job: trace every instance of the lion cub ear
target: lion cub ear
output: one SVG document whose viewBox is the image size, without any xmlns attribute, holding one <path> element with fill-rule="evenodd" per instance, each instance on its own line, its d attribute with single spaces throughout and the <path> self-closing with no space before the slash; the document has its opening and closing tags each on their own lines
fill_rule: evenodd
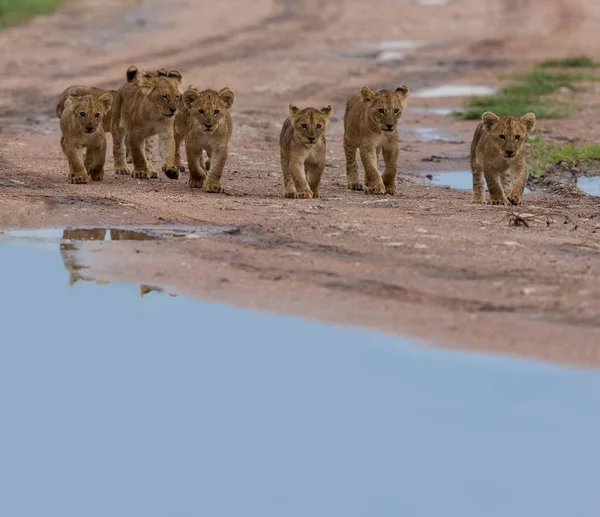
<svg viewBox="0 0 600 517">
<path fill-rule="evenodd" d="M 482 116 L 482 120 L 483 126 L 486 131 L 491 131 L 492 127 L 501 119 L 498 116 L 493 113 L 488 111 L 489 112 L 485 112 Z"/>
<path fill-rule="evenodd" d="M 167 77 L 170 78 L 175 79 L 179 85 L 183 82 L 182 74 L 178 71 L 173 69 L 167 73 Z"/>
<path fill-rule="evenodd" d="M 395 89 L 395 93 L 399 95 L 401 98 L 405 99 L 409 97 L 410 96 L 410 92 L 408 87 L 404 84 L 402 84 L 402 85 Z"/>
<path fill-rule="evenodd" d="M 199 94 L 195 89 L 191 88 L 184 92 L 182 97 L 184 104 L 186 108 L 191 109 L 193 103 L 198 99 L 199 95 Z"/>
<path fill-rule="evenodd" d="M 366 103 L 372 102 L 375 96 L 376 95 L 374 91 L 372 90 L 367 86 L 362 86 L 360 91 L 363 102 Z"/>
<path fill-rule="evenodd" d="M 137 78 L 139 70 L 136 66 L 131 66 L 127 69 L 126 74 L 126 78 L 127 82 L 131 82 Z"/>
<path fill-rule="evenodd" d="M 331 104 L 328 105 L 320 109 L 320 113 L 324 115 L 328 118 L 329 118 L 332 113 L 332 108 Z"/>
<path fill-rule="evenodd" d="M 223 87 L 218 93 L 218 95 L 219 99 L 225 103 L 227 109 L 231 108 L 234 102 L 235 98 L 235 94 L 230 88 L 226 87 Z"/>
<path fill-rule="evenodd" d="M 107 92 L 102 95 L 98 98 L 98 100 L 103 106 L 105 110 L 105 113 L 109 111 L 112 105 L 113 98 L 112 94 Z"/>
<path fill-rule="evenodd" d="M 535 126 L 536 118 L 535 114 L 530 112 L 531 113 L 528 113 L 520 119 L 521 123 L 525 126 L 528 133 L 528 134 L 532 132 Z"/>
<path fill-rule="evenodd" d="M 168 73 L 166 69 L 162 68 L 160 68 L 156 70 L 156 74 L 157 76 L 168 77 Z"/>
<path fill-rule="evenodd" d="M 300 109 L 296 106 L 290 103 L 288 107 L 290 116 L 293 118 L 294 117 L 300 112 Z"/>
</svg>

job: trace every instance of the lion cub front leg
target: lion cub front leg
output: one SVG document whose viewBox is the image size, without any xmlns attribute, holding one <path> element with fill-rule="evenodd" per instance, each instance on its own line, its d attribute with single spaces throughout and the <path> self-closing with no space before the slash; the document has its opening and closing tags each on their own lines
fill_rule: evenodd
<svg viewBox="0 0 600 517">
<path fill-rule="evenodd" d="M 504 192 L 501 182 L 501 177 L 502 171 L 490 166 L 484 166 L 484 175 L 490 195 L 490 204 L 495 205 L 503 205 L 507 206 L 510 204 Z"/>
<path fill-rule="evenodd" d="M 205 190 L 211 193 L 220 193 L 224 192 L 224 188 L 221 183 L 221 178 L 228 156 L 228 147 L 226 144 L 215 148 L 210 147 L 207 154 L 210 156 L 210 162 Z"/>
<path fill-rule="evenodd" d="M 527 169 L 527 165 L 525 157 L 521 156 L 514 160 L 513 164 L 511 166 L 511 171 L 513 179 L 512 187 L 508 190 L 507 195 L 508 200 L 514 205 L 520 205 L 522 202 L 524 191 L 526 185 L 528 172 Z"/>
<path fill-rule="evenodd" d="M 307 181 L 304 166 L 304 157 L 296 157 L 292 156 L 289 165 L 289 171 L 297 193 L 296 197 L 305 199 L 313 197 L 313 193 Z"/>
<path fill-rule="evenodd" d="M 88 182 L 88 174 L 87 174 L 83 159 L 81 149 L 73 145 L 69 145 L 65 140 L 63 136 L 61 139 L 61 146 L 69 164 L 69 179 L 72 184 L 83 184 Z"/>
<path fill-rule="evenodd" d="M 360 154 L 362 163 L 365 170 L 365 193 L 370 194 L 381 195 L 385 194 L 386 189 L 378 171 L 377 164 L 376 146 L 368 144 L 360 147 Z"/>
<path fill-rule="evenodd" d="M 169 179 L 179 179 L 180 169 L 175 162 L 175 141 L 173 124 L 171 124 L 167 130 L 163 131 L 158 135 L 164 147 L 165 156 L 162 170 Z"/>
<path fill-rule="evenodd" d="M 116 176 L 117 175 L 129 175 L 130 171 L 126 162 L 126 147 L 130 153 L 130 146 L 127 139 L 127 146 L 126 143 L 126 138 L 127 136 L 125 131 L 118 122 L 113 122 L 111 133 L 112 133 L 114 166 Z"/>
<path fill-rule="evenodd" d="M 94 181 L 102 181 L 104 177 L 104 168 L 106 157 L 106 139 L 104 134 L 99 134 L 88 144 L 86 151 L 86 168 L 93 182 Z"/>
<path fill-rule="evenodd" d="M 202 164 L 203 158 L 203 148 L 192 140 L 186 137 L 185 145 L 189 171 L 189 179 L 188 184 L 190 188 L 203 188 L 206 180 L 206 172 Z"/>
<path fill-rule="evenodd" d="M 281 164 L 284 183 L 284 196 L 287 198 L 297 198 L 297 193 L 296 188 L 294 184 L 289 166 L 289 156 L 282 151 L 281 160 Z"/>
<path fill-rule="evenodd" d="M 150 179 L 151 174 L 144 150 L 144 144 L 145 138 L 139 131 L 133 131 L 128 134 L 128 140 L 131 150 L 134 168 L 133 175 L 134 178 Z"/>
<path fill-rule="evenodd" d="M 396 187 L 397 165 L 398 157 L 399 153 L 397 141 L 393 141 L 382 147 L 382 152 L 385 165 L 385 169 L 382 178 L 383 183 L 385 187 L 385 192 L 390 195 L 395 195 L 397 186 Z"/>
<path fill-rule="evenodd" d="M 304 164 L 309 186 L 313 193 L 313 198 L 316 198 L 320 197 L 319 191 L 319 187 L 325 166 L 325 160 L 326 156 L 325 147 L 323 146 L 315 157 L 309 157 Z"/>
</svg>

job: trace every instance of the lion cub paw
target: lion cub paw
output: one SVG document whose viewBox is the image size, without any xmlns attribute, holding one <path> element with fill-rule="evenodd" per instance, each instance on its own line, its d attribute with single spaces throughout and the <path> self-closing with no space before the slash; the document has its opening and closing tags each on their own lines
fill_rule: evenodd
<svg viewBox="0 0 600 517">
<path fill-rule="evenodd" d="M 294 199 L 298 197 L 297 192 L 295 191 L 286 191 L 284 195 L 285 195 L 285 198 Z"/>
<path fill-rule="evenodd" d="M 104 171 L 90 171 L 89 174 L 92 181 L 103 181 L 104 177 Z"/>
<path fill-rule="evenodd" d="M 168 167 L 163 165 L 162 170 L 165 174 L 167 178 L 175 180 L 179 178 L 180 168 L 181 167 L 174 166 Z"/>
<path fill-rule="evenodd" d="M 207 183 L 205 189 L 206 192 L 211 193 L 223 193 L 225 190 L 223 186 L 219 183 Z"/>
<path fill-rule="evenodd" d="M 118 175 L 129 175 L 131 174 L 130 170 L 126 167 L 115 168 L 115 174 Z"/>
<path fill-rule="evenodd" d="M 150 177 L 150 171 L 148 170 L 134 170 L 132 176 L 134 178 L 149 179 Z"/>
<path fill-rule="evenodd" d="M 396 193 L 397 188 L 396 185 L 386 185 L 385 188 L 386 194 L 391 195 L 395 195 Z"/>
<path fill-rule="evenodd" d="M 188 186 L 191 188 L 204 188 L 205 180 L 203 179 L 197 179 L 190 177 L 188 182 Z"/>
<path fill-rule="evenodd" d="M 509 202 L 513 205 L 521 205 L 522 201 L 522 196 L 519 195 L 513 192 L 508 191 L 510 192 L 507 193 L 507 198 Z"/>
<path fill-rule="evenodd" d="M 159 178 L 159 174 L 158 171 L 154 170 L 150 170 L 150 171 L 149 175 L 150 179 L 157 179 Z"/>
<path fill-rule="evenodd" d="M 487 203 L 485 196 L 473 196 L 472 201 L 472 203 L 477 204 L 481 204 L 486 205 Z"/>
<path fill-rule="evenodd" d="M 72 175 L 69 177 L 71 185 L 72 184 L 87 184 L 89 179 L 87 174 L 82 174 L 78 175 Z"/>
<path fill-rule="evenodd" d="M 357 191 L 361 191 L 364 190 L 364 185 L 358 182 L 349 182 L 347 186 L 348 186 L 348 189 Z"/>
<path fill-rule="evenodd" d="M 297 197 L 301 199 L 309 199 L 313 198 L 313 193 L 311 189 L 310 188 L 305 190 L 297 192 Z"/>
<path fill-rule="evenodd" d="M 509 206 L 510 204 L 510 202 L 505 198 L 491 198 L 490 200 L 490 204 L 493 205 L 500 205 Z"/>
<path fill-rule="evenodd" d="M 386 193 L 385 185 L 381 184 L 376 184 L 378 185 L 370 186 L 366 186 L 365 189 L 365 194 L 372 195 L 382 195 Z"/>
</svg>

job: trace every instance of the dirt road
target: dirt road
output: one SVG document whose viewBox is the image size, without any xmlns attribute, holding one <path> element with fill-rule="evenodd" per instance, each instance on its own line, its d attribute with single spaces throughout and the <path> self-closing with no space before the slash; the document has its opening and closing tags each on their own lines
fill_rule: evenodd
<svg viewBox="0 0 600 517">
<path fill-rule="evenodd" d="M 229 0 L 206 7 L 190 0 L 131 2 L 77 0 L 55 14 L 0 33 L 0 170 L 0 228 L 145 224 L 226 226 L 235 230 L 198 239 L 137 242 L 92 242 L 82 245 L 80 261 L 90 267 L 86 276 L 166 286 L 172 291 L 243 306 L 383 329 L 428 340 L 434 344 L 600 367 L 600 199 L 581 195 L 569 197 L 533 192 L 519 208 L 471 206 L 469 192 L 429 185 L 424 176 L 433 172 L 468 169 L 467 151 L 475 123 L 455 120 L 433 109 L 460 106 L 461 98 L 423 98 L 418 92 L 443 84 L 494 86 L 504 72 L 525 68 L 540 59 L 584 52 L 600 59 L 600 40 L 596 39 L 600 9 L 594 2 L 462 0 L 434 6 L 399 0 L 374 1 L 257 0 L 250 11 L 245 0 Z M 189 191 L 186 173 L 178 182 L 165 179 L 146 181 L 108 175 L 101 184 L 71 185 L 67 183 L 67 165 L 59 146 L 60 133 L 54 110 L 58 94 L 71 83 L 118 87 L 131 63 L 143 68 L 178 68 L 186 85 L 217 88 L 228 86 L 235 90 L 233 147 L 224 178 L 226 195 Z M 379 198 L 345 190 L 341 119 L 346 97 L 363 85 L 389 87 L 406 82 L 413 92 L 400 129 L 399 196 Z M 328 159 L 321 200 L 283 199 L 277 140 L 289 101 L 301 106 L 333 103 L 335 114 L 328 130 Z M 540 122 L 537 130 L 547 138 L 597 141 L 600 136 L 600 90 L 583 93 L 578 114 L 568 119 Z M 515 214 L 522 215 L 528 225 L 517 224 Z"/>
</svg>

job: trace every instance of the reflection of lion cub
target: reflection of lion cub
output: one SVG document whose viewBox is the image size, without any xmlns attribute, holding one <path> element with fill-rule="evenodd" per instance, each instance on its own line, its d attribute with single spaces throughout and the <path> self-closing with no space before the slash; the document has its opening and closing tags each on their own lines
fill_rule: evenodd
<svg viewBox="0 0 600 517">
<path fill-rule="evenodd" d="M 228 155 L 228 148 L 232 133 L 232 122 L 229 110 L 234 103 L 235 95 L 233 91 L 226 87 L 217 92 L 213 90 L 200 91 L 190 87 L 183 93 L 183 104 L 185 108 L 182 114 L 178 114 L 175 126 L 175 146 L 178 150 L 184 137 L 190 175 L 189 186 L 193 188 L 205 188 L 206 192 L 219 193 L 225 191 L 220 181 Z M 207 152 L 208 160 L 204 165 L 203 150 Z"/>
<path fill-rule="evenodd" d="M 290 103 L 289 108 L 290 116 L 285 120 L 280 135 L 281 164 L 284 182 L 284 193 L 287 198 L 308 198 L 319 197 L 319 185 L 325 165 L 326 145 L 325 131 L 332 111 L 331 104 L 318 110 L 313 108 L 300 109 Z"/>
<path fill-rule="evenodd" d="M 114 165 L 116 174 L 129 174 L 125 159 L 125 138 L 130 146 L 134 167 L 133 177 L 146 178 L 156 178 L 159 174 L 152 169 L 143 150 L 144 142 L 157 133 L 165 146 L 165 160 L 162 168 L 168 178 L 177 179 L 180 170 L 174 166 L 175 150 L 173 132 L 173 123 L 180 95 L 179 86 L 182 80 L 181 73 L 172 69 L 166 76 L 161 74 L 153 78 L 142 78 L 139 83 L 129 83 L 122 86 L 116 97 L 112 121 Z"/>
<path fill-rule="evenodd" d="M 365 194 L 396 194 L 396 182 L 398 151 L 398 141 L 397 124 L 409 96 L 409 90 L 406 85 L 402 85 L 394 91 L 382 90 L 374 92 L 367 86 L 363 86 L 359 95 L 353 95 L 348 99 L 344 119 L 344 148 L 346 157 L 347 177 L 348 188 L 354 190 L 362 190 L 363 186 L 359 181 L 356 157 L 356 151 L 358 147 L 365 172 Z M 381 149 L 385 164 L 384 174 L 380 176 L 377 165 L 377 155 Z"/>
<path fill-rule="evenodd" d="M 92 95 L 80 97 L 67 97 L 64 104 L 64 108 L 61 115 L 60 124 L 62 134 L 61 146 L 69 164 L 69 178 L 72 183 L 88 183 L 88 175 L 94 181 L 102 181 L 104 174 L 104 167 L 106 156 L 106 139 L 103 126 L 103 117 L 111 109 L 112 97 L 111 93 L 106 93 L 97 98 Z M 85 147 L 85 160 L 82 156 L 82 151 Z"/>
<path fill-rule="evenodd" d="M 482 117 L 482 122 L 477 126 L 471 146 L 470 159 L 473 178 L 473 202 L 477 203 L 486 204 L 483 180 L 484 176 L 490 195 L 490 203 L 496 205 L 517 205 L 521 204 L 527 179 L 527 167 L 526 158 L 523 151 L 527 137 L 534 129 L 536 119 L 535 114 L 529 113 L 519 119 L 512 116 L 504 116 L 500 117 L 490 112 L 485 112 Z"/>
</svg>

